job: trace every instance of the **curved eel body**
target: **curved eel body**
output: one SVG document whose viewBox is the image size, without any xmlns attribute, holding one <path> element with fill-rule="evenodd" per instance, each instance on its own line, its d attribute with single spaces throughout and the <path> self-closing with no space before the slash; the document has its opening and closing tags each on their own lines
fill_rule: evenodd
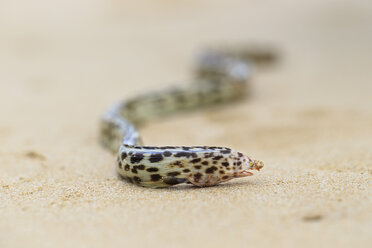
<svg viewBox="0 0 372 248">
<path fill-rule="evenodd" d="M 170 114 L 233 101 L 243 98 L 246 94 L 247 86 L 251 73 L 251 60 L 253 56 L 238 56 L 239 54 L 211 51 L 202 55 L 198 63 L 195 82 L 185 86 L 147 94 L 115 105 L 105 112 L 101 122 L 100 140 L 102 145 L 117 155 L 117 170 L 121 177 L 140 186 L 155 188 L 167 187 L 182 183 L 190 183 L 197 186 L 212 186 L 233 179 L 252 175 L 251 170 L 259 170 L 264 166 L 260 160 L 253 160 L 247 156 L 228 148 L 205 146 L 165 146 L 161 147 L 151 146 L 144 146 L 136 127 L 149 120 Z"/>
</svg>

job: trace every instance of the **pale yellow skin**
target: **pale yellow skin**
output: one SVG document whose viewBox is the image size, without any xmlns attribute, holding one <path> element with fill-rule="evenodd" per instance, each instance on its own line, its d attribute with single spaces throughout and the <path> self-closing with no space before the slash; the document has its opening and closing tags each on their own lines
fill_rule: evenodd
<svg viewBox="0 0 372 248">
<path fill-rule="evenodd" d="M 236 178 L 254 175 L 249 171 L 254 170 L 259 170 L 263 167 L 263 163 L 256 160 L 254 161 L 240 153 L 227 148 L 219 147 L 143 147 L 123 146 L 119 152 L 118 161 L 118 173 L 124 178 L 132 182 L 143 186 L 156 188 L 169 186 L 181 183 L 190 183 L 200 187 L 207 186 L 211 186 Z"/>
</svg>

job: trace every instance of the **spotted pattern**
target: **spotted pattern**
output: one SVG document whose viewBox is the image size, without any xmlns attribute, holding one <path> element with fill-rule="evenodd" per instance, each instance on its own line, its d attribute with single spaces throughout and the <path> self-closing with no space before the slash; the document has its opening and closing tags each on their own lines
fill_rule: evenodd
<svg viewBox="0 0 372 248">
<path fill-rule="evenodd" d="M 201 57 L 196 71 L 197 81 L 191 85 L 143 95 L 114 106 L 105 113 L 102 119 L 100 138 L 102 145 L 114 153 L 119 149 L 117 160 L 117 168 L 120 176 L 129 182 L 142 186 L 156 188 L 167 187 L 183 183 L 190 183 L 200 187 L 211 186 L 236 178 L 253 175 L 249 170 L 259 170 L 264 166 L 261 161 L 253 160 L 246 156 L 229 148 L 213 146 L 144 146 L 138 132 L 135 127 L 154 118 L 178 112 L 231 101 L 244 97 L 245 88 L 250 75 L 249 56 L 239 56 L 239 53 L 231 53 L 212 51 Z"/>
</svg>

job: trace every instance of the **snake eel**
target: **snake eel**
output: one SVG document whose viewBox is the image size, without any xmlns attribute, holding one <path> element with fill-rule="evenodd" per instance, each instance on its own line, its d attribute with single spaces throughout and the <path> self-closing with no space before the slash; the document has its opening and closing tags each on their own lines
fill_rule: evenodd
<svg viewBox="0 0 372 248">
<path fill-rule="evenodd" d="M 243 98 L 246 94 L 251 73 L 252 65 L 271 60 L 272 56 L 266 52 L 251 50 L 225 50 L 211 49 L 206 51 L 198 58 L 195 72 L 196 76 L 192 83 L 179 87 L 170 88 L 166 90 L 146 94 L 127 100 L 113 106 L 106 111 L 101 119 L 100 132 L 100 143 L 106 148 L 117 155 L 117 170 L 120 176 L 130 182 L 144 187 L 157 188 L 169 187 L 181 183 L 190 183 L 198 187 L 212 186 L 236 178 L 244 177 L 253 175 L 251 170 L 260 170 L 263 166 L 263 162 L 254 160 L 240 152 L 225 147 L 203 146 L 144 146 L 136 127 L 152 119 L 175 113 L 233 101 Z"/>
</svg>

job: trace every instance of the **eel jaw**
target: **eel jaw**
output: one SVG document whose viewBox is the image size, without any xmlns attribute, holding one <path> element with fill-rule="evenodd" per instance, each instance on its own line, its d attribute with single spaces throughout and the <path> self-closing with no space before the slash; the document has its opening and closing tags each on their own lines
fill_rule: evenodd
<svg viewBox="0 0 372 248">
<path fill-rule="evenodd" d="M 245 177 L 254 175 L 254 174 L 246 170 L 239 172 L 239 174 L 235 175 L 236 178 Z"/>
</svg>

